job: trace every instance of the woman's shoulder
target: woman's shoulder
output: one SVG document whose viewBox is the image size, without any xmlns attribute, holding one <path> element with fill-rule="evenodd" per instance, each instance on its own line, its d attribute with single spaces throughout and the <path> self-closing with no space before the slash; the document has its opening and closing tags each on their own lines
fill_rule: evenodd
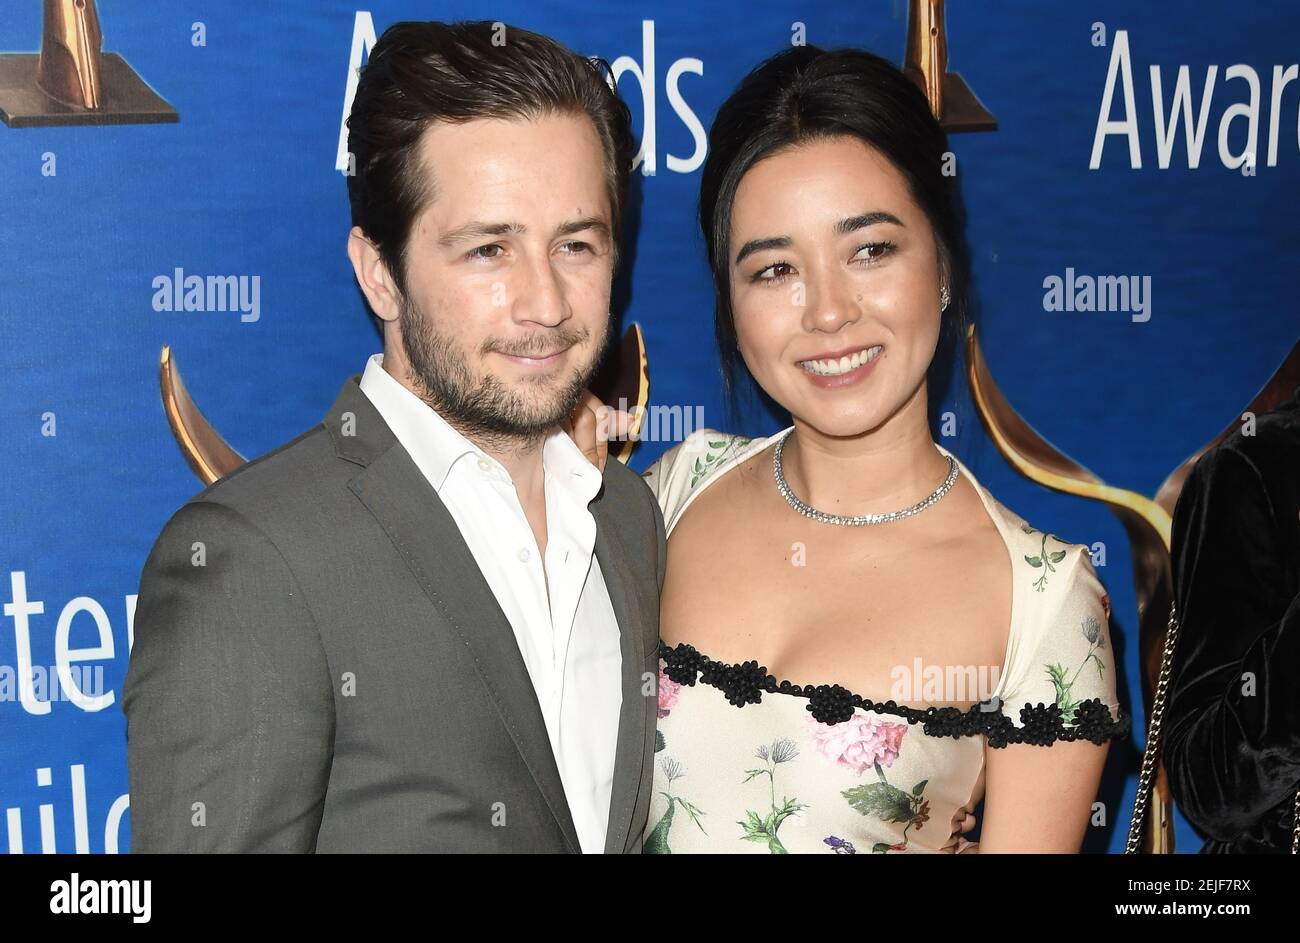
<svg viewBox="0 0 1300 943">
<path fill-rule="evenodd" d="M 1005 541 L 1011 561 L 1018 594 L 1021 587 L 1032 590 L 1032 600 L 1045 602 L 1056 597 L 1052 590 L 1061 588 L 1089 574 L 1096 580 L 1092 565 L 1092 549 L 1088 544 L 1072 541 L 1033 523 L 1002 502 L 967 471 L 967 476 L 983 499 L 986 509 Z"/>
<path fill-rule="evenodd" d="M 670 531 L 690 496 L 722 472 L 765 446 L 774 437 L 755 437 L 725 432 L 710 427 L 693 431 L 682 441 L 666 451 L 641 474 L 659 503 L 667 526 Z"/>
<path fill-rule="evenodd" d="M 1002 713 L 1023 726 L 1056 725 L 1058 710 L 1063 727 L 1039 742 L 1050 742 L 1065 732 L 1096 742 L 1125 734 L 1129 722 L 1118 701 L 1114 650 L 1109 637 L 1111 609 L 1108 593 L 1096 573 L 1091 546 L 1067 539 L 1031 523 L 996 500 L 990 512 L 999 517 L 1011 558 L 1015 615 L 1006 655 L 1005 674 L 999 689 Z"/>
<path fill-rule="evenodd" d="M 1074 541 L 1031 523 L 993 498 L 994 513 L 1001 516 L 1004 534 L 1008 542 L 1015 577 L 1031 590 L 1030 597 L 1048 607 L 1060 594 L 1094 594 L 1109 615 L 1109 600 L 1093 568 L 1093 550 L 1089 544 Z"/>
</svg>

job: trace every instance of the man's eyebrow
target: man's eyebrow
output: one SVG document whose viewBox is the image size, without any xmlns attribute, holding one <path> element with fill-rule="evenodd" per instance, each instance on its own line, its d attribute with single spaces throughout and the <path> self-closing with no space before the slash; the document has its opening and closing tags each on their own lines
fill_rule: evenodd
<svg viewBox="0 0 1300 943">
<path fill-rule="evenodd" d="M 903 226 L 902 222 L 894 215 L 885 211 L 871 211 L 842 219 L 836 223 L 834 230 L 836 234 L 843 235 L 879 223 L 890 223 Z M 782 235 L 752 240 L 745 243 L 738 252 L 734 264 L 738 265 L 749 255 L 765 250 L 787 248 L 793 244 L 791 237 Z"/>
<path fill-rule="evenodd" d="M 522 224 L 511 222 L 488 222 L 475 220 L 467 223 L 445 233 L 438 238 L 438 244 L 445 248 L 451 248 L 457 244 L 472 238 L 503 235 L 508 233 L 519 234 L 524 232 L 525 228 Z"/>
<path fill-rule="evenodd" d="M 611 236 L 609 225 L 600 217 L 588 216 L 565 222 L 558 227 L 555 236 L 565 236 L 590 230 L 607 239 Z"/>
<path fill-rule="evenodd" d="M 438 244 L 446 249 L 470 239 L 502 235 L 506 234 L 523 235 L 527 230 L 525 224 L 514 222 L 490 222 L 474 220 L 445 233 L 438 238 Z M 558 226 L 555 232 L 555 236 L 565 236 L 585 231 L 592 230 L 606 238 L 610 238 L 610 227 L 601 217 L 589 216 L 567 221 Z"/>
</svg>

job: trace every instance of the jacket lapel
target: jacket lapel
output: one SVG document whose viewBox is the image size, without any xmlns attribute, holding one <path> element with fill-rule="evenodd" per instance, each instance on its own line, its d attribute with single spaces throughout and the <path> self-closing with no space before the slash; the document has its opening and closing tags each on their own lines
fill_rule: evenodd
<svg viewBox="0 0 1300 943">
<path fill-rule="evenodd" d="M 386 531 L 429 600 L 471 653 L 481 681 L 561 829 L 571 852 L 581 851 L 537 698 L 513 631 L 450 513 L 359 386 L 359 375 L 351 376 L 324 421 L 339 457 L 363 466 L 348 486 Z"/>
<path fill-rule="evenodd" d="M 643 694 L 643 673 L 647 655 L 643 635 L 643 608 L 628 569 L 628 560 L 615 526 L 602 499 L 605 493 L 603 489 L 591 505 L 597 525 L 595 549 L 620 629 L 622 664 L 622 696 L 605 853 L 625 853 L 640 839 L 640 834 L 631 834 L 631 827 L 642 786 L 645 767 L 652 753 L 657 713 L 651 709 L 652 698 Z"/>
</svg>

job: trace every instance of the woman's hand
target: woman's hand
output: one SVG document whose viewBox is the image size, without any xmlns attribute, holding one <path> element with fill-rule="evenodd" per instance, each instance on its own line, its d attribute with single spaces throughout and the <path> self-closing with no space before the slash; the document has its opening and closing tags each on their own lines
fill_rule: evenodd
<svg viewBox="0 0 1300 943">
<path fill-rule="evenodd" d="M 578 446 L 588 460 L 603 472 L 608 456 L 608 444 L 611 439 L 621 440 L 627 437 L 634 422 L 634 414 L 607 407 L 588 389 L 562 428 Z"/>
<path fill-rule="evenodd" d="M 979 843 L 966 840 L 963 835 L 972 830 L 976 824 L 976 818 L 971 812 L 966 811 L 960 827 L 961 836 L 959 836 L 956 846 L 953 850 L 953 854 L 979 854 Z"/>
</svg>

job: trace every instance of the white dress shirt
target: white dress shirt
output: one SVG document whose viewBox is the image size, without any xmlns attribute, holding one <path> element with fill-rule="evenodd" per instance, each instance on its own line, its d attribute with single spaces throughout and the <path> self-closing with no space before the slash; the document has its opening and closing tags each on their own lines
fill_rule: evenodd
<svg viewBox="0 0 1300 943">
<path fill-rule="evenodd" d="M 382 368 L 382 354 L 374 354 L 368 361 L 359 385 L 447 507 L 512 628 L 539 703 L 582 852 L 601 853 L 605 846 L 620 709 L 622 701 L 620 631 L 594 547 L 596 523 L 587 506 L 601 487 L 602 476 L 564 432 L 555 432 L 542 446 L 547 535 L 544 570 L 536 541 L 508 471 Z"/>
</svg>

